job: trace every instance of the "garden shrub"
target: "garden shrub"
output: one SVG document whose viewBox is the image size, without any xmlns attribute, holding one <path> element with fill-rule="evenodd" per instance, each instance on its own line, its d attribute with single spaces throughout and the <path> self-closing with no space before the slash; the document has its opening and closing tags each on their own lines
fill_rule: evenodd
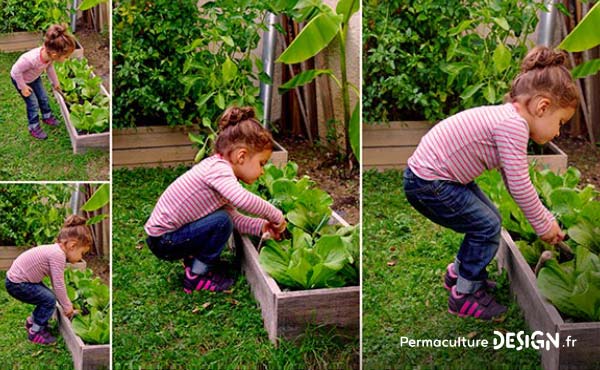
<svg viewBox="0 0 600 370">
<path fill-rule="evenodd" d="M 55 184 L 39 185 L 33 186 L 29 184 L 0 185 L 0 213 L 2 217 L 0 224 L 0 245 L 32 246 L 44 244 L 53 243 L 69 211 L 69 203 L 72 189 L 69 185 Z"/>
<path fill-rule="evenodd" d="M 113 36 L 114 86 L 116 98 L 113 108 L 113 127 L 120 127 L 162 124 L 172 125 L 211 124 L 226 106 L 233 104 L 244 105 L 255 105 L 258 94 L 258 76 L 252 72 L 254 61 L 250 53 L 258 44 L 262 27 L 260 20 L 264 13 L 262 3 L 256 0 L 232 1 L 208 2 L 198 9 L 194 0 L 176 2 L 160 0 L 156 2 L 138 4 L 132 1 L 121 2 L 115 14 Z"/>
<path fill-rule="evenodd" d="M 13 0 L 2 0 L 2 4 L 0 7 L 0 33 L 6 33 L 22 31 L 36 31 L 45 32 L 51 24 L 60 23 L 69 23 L 70 9 L 72 5 L 72 1 L 68 0 L 35 0 L 31 1 Z"/>
<path fill-rule="evenodd" d="M 509 86 L 510 82 L 517 74 L 520 63 L 528 48 L 527 36 L 534 30 L 537 23 L 536 12 L 540 6 L 531 0 L 519 1 L 515 0 L 505 1 L 489 0 L 473 3 L 460 0 L 421 0 L 381 2 L 377 0 L 369 0 L 364 7 L 364 56 L 363 107 L 365 122 L 378 122 L 390 120 L 426 120 L 435 121 L 470 107 L 500 103 Z"/>
</svg>

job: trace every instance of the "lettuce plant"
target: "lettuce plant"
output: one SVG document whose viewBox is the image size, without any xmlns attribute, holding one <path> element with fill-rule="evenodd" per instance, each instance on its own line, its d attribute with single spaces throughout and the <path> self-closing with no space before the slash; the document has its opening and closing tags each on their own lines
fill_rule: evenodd
<svg viewBox="0 0 600 370">
<path fill-rule="evenodd" d="M 73 328 L 76 334 L 85 342 L 89 344 L 105 344 L 109 343 L 110 324 L 109 307 L 109 288 L 98 278 L 92 278 L 92 271 L 89 269 L 83 271 L 68 269 L 65 272 L 65 279 L 67 286 L 67 292 L 70 300 L 72 301 L 74 308 L 80 310 L 81 314 L 74 317 L 72 321 Z"/>
<path fill-rule="evenodd" d="M 315 187 L 315 183 L 307 177 L 297 178 L 298 165 L 289 161 L 284 168 L 278 168 L 271 164 L 265 165 L 263 177 L 247 188 L 271 202 L 285 214 L 291 238 L 281 241 L 267 240 L 259 255 L 259 260 L 263 269 L 280 284 L 293 289 L 309 289 L 329 287 L 338 287 L 356 284 L 358 280 L 357 262 L 359 257 L 358 238 L 358 226 L 342 227 L 338 225 L 330 225 L 332 199 L 326 192 Z"/>
<path fill-rule="evenodd" d="M 107 131 L 109 126 L 109 98 L 101 92 L 101 87 L 102 81 L 100 77 L 94 76 L 92 68 L 88 65 L 87 60 L 84 58 L 80 60 L 71 59 L 61 64 L 57 64 L 56 69 L 61 85 L 66 104 L 69 106 L 71 122 L 78 132 L 93 133 L 99 133 Z"/>
<path fill-rule="evenodd" d="M 570 243 L 575 252 L 575 260 L 559 263 L 555 257 L 545 262 L 537 277 L 537 284 L 541 294 L 551 302 L 563 313 L 576 319 L 596 321 L 600 320 L 600 264 L 598 254 L 600 250 L 600 203 L 596 200 L 598 193 L 591 184 L 578 189 L 581 173 L 573 166 L 560 175 L 547 170 L 537 171 L 531 167 L 530 172 L 532 182 L 545 206 L 547 206 L 570 237 Z M 554 248 L 536 237 L 522 213 L 507 191 L 498 171 L 487 173 L 478 179 L 478 183 L 494 203 L 499 206 L 503 219 L 503 226 L 520 237 L 515 243 L 526 260 L 531 265 L 535 265 L 544 250 L 552 250 L 554 257 L 558 256 Z"/>
<path fill-rule="evenodd" d="M 560 264 L 554 259 L 547 261 L 539 273 L 537 280 L 538 290 L 562 312 L 572 317 L 590 321 L 600 321 L 600 260 L 598 256 L 584 247 L 578 245 L 575 249 L 575 259 Z"/>
</svg>

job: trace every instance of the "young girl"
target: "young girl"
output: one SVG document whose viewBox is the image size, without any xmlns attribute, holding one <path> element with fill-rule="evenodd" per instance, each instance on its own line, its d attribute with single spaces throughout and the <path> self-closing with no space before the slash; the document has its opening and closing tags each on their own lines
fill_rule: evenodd
<svg viewBox="0 0 600 370">
<path fill-rule="evenodd" d="M 565 54 L 543 47 L 537 47 L 528 53 L 522 64 L 521 73 L 515 78 L 503 105 L 473 108 L 449 117 L 433 127 L 422 139 L 415 152 L 409 160 L 404 175 L 404 187 L 408 201 L 422 214 L 436 223 L 465 235 L 454 263 L 448 265 L 444 285 L 450 292 L 448 303 L 450 313 L 487 320 L 506 312 L 506 307 L 498 304 L 488 291 L 492 286 L 487 280 L 486 266 L 490 263 L 498 248 L 501 228 L 501 218 L 499 212 L 473 181 L 486 169 L 499 168 L 509 191 L 541 239 L 552 244 L 561 241 L 564 235 L 554 217 L 541 203 L 529 177 L 527 154 L 527 144 L 529 138 L 542 145 L 559 135 L 560 126 L 572 117 L 578 104 L 579 96 L 576 86 L 564 64 Z"/>
<path fill-rule="evenodd" d="M 51 126 L 55 126 L 59 123 L 53 116 L 49 104 L 48 98 L 41 79 L 42 72 L 46 71 L 54 89 L 59 90 L 60 86 L 56 73 L 53 66 L 53 62 L 64 62 L 73 52 L 76 45 L 75 37 L 68 33 L 66 25 L 52 25 L 46 33 L 43 46 L 31 50 L 20 56 L 11 69 L 11 80 L 25 101 L 27 110 L 29 132 L 36 139 L 46 139 L 47 135 L 40 126 L 38 111 L 41 109 L 42 121 Z"/>
<path fill-rule="evenodd" d="M 251 184 L 262 175 L 264 166 L 271 156 L 273 144 L 271 134 L 256 121 L 253 109 L 233 107 L 225 111 L 219 122 L 220 131 L 215 143 L 215 154 L 205 159 L 174 181 L 161 196 L 145 226 L 148 246 L 158 258 L 166 260 L 184 259 L 185 272 L 183 286 L 187 295 L 196 290 L 223 291 L 229 289 L 234 281 L 217 268 L 220 255 L 234 227 L 241 233 L 259 235 L 268 232 L 276 238 L 285 230 L 286 224 L 282 212 L 264 200 L 244 189 L 238 180 Z M 236 209 L 262 217 L 254 218 L 239 213 Z"/>
<path fill-rule="evenodd" d="M 19 300 L 36 306 L 31 317 L 27 318 L 25 325 L 30 341 L 41 344 L 53 344 L 56 340 L 47 329 L 48 322 L 54 312 L 57 299 L 63 308 L 67 317 L 71 318 L 74 314 L 73 306 L 67 295 L 64 279 L 64 270 L 67 262 L 74 263 L 80 261 L 83 255 L 89 251 L 92 243 L 92 238 L 90 230 L 86 224 L 86 219 L 76 215 L 71 215 L 66 219 L 55 244 L 39 246 L 28 250 L 19 255 L 7 272 L 5 284 L 9 294 Z M 42 279 L 46 276 L 50 276 L 54 292 L 44 285 Z"/>
</svg>

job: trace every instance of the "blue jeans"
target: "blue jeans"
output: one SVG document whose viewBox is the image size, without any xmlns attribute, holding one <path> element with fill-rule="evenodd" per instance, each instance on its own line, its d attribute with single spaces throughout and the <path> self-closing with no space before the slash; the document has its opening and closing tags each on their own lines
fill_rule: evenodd
<svg viewBox="0 0 600 370">
<path fill-rule="evenodd" d="M 169 260 L 176 260 L 192 256 L 208 266 L 210 266 L 217 262 L 227 242 L 233 231 L 233 223 L 227 211 L 220 209 L 200 219 L 185 225 L 173 232 L 164 234 L 158 237 L 148 236 L 147 243 L 152 252 L 160 259 Z"/>
<path fill-rule="evenodd" d="M 499 246 L 501 226 L 501 217 L 497 209 L 473 181 L 465 185 L 455 182 L 440 180 L 427 181 L 419 178 L 408 167 L 404 173 L 404 190 L 409 203 L 423 215 L 438 224 L 465 235 L 455 261 L 455 270 L 458 274 L 457 291 L 461 293 L 473 293 L 482 288 L 483 283 L 487 277 L 486 267 L 491 261 L 495 255 Z"/>
<path fill-rule="evenodd" d="M 49 100 L 42 82 L 41 76 L 32 82 L 27 84 L 32 89 L 32 93 L 27 97 L 23 96 L 17 85 L 16 81 L 12 77 L 11 79 L 13 84 L 21 96 L 24 100 L 26 104 L 28 120 L 28 124 L 30 128 L 39 125 L 39 111 L 41 108 L 42 115 L 42 119 L 47 119 L 53 116 L 49 104 Z"/>
<path fill-rule="evenodd" d="M 45 327 L 55 311 L 56 303 L 56 298 L 52 290 L 51 290 L 42 283 L 14 283 L 7 278 L 6 278 L 5 283 L 6 289 L 9 294 L 20 301 L 30 304 L 36 305 L 32 315 L 34 322 L 41 327 Z"/>
</svg>

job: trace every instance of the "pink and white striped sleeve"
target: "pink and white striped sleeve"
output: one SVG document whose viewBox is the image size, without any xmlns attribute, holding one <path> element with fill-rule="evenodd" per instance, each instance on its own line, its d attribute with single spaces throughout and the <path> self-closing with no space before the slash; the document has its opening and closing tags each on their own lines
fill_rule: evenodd
<svg viewBox="0 0 600 370">
<path fill-rule="evenodd" d="M 245 212 L 265 218 L 270 221 L 276 223 L 280 223 L 284 221 L 284 217 L 281 211 L 266 201 L 242 187 L 235 176 L 232 169 L 225 164 L 218 166 L 219 170 L 214 172 L 207 178 L 207 182 L 223 197 L 229 201 L 232 206 Z M 252 227 L 256 227 L 255 223 Z"/>
<path fill-rule="evenodd" d="M 73 307 L 71 302 L 68 297 L 65 284 L 64 277 L 64 272 L 66 265 L 64 258 L 64 254 L 56 254 L 51 256 L 49 260 L 50 273 L 50 277 L 52 284 L 53 289 L 58 301 L 65 311 L 70 311 Z"/>
<path fill-rule="evenodd" d="M 58 78 L 56 72 L 52 63 L 48 66 L 48 67 L 46 71 L 49 79 L 51 82 L 53 87 L 58 86 L 59 86 L 59 83 Z"/>
<path fill-rule="evenodd" d="M 529 137 L 528 129 L 523 122 L 516 120 L 508 120 L 503 124 L 498 126 L 493 136 L 497 146 L 500 162 L 500 169 L 503 173 L 503 177 L 509 192 L 515 201 L 519 206 L 534 229 L 536 233 L 540 236 L 548 232 L 554 219 L 553 215 L 543 206 L 529 176 L 529 164 L 527 158 L 527 145 Z"/>
</svg>

